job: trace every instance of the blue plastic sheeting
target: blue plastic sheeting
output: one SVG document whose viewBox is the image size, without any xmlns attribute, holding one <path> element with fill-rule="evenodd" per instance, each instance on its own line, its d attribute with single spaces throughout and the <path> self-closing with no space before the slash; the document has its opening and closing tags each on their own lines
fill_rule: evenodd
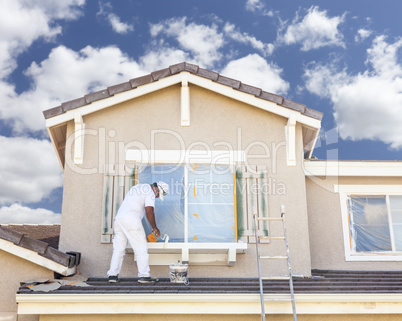
<svg viewBox="0 0 402 321">
<path fill-rule="evenodd" d="M 222 165 L 198 165 L 189 170 L 188 177 L 188 185 L 189 189 L 188 198 L 188 205 L 189 227 L 188 242 L 235 242 L 234 199 L 234 177 L 228 166 Z"/>
<path fill-rule="evenodd" d="M 235 242 L 234 184 L 234 176 L 229 167 L 225 165 L 189 165 L 185 166 L 169 165 L 147 165 L 141 167 L 138 173 L 138 183 L 152 183 L 160 180 L 169 184 L 169 192 L 162 202 L 156 198 L 155 207 L 156 223 L 162 235 L 167 234 L 170 242 L 184 242 L 185 234 L 185 198 L 187 198 L 188 228 L 186 242 Z M 148 221 L 144 218 L 143 223 L 147 235 L 151 233 L 152 229 Z M 184 182 L 185 173 L 187 174 L 187 189 Z"/>
<path fill-rule="evenodd" d="M 356 252 L 385 251 L 392 251 L 389 225 L 388 214 L 385 196 L 380 196 L 360 197 L 350 197 L 350 215 L 352 242 L 352 247 Z"/>
<path fill-rule="evenodd" d="M 138 183 L 147 183 L 151 184 L 154 182 L 163 181 L 169 184 L 169 191 L 162 202 L 159 198 L 155 200 L 155 214 L 156 222 L 162 236 L 165 234 L 169 235 L 169 242 L 184 242 L 184 187 L 184 167 L 172 165 L 153 165 L 151 166 L 142 166 L 138 171 L 137 175 Z M 148 235 L 152 233 L 152 228 L 145 216 L 143 220 L 143 224 L 146 234 Z"/>
</svg>

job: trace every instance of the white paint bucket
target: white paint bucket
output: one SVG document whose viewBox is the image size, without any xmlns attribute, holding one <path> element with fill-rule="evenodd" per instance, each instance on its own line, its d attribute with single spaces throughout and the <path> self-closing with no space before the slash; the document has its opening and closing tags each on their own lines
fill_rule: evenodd
<svg viewBox="0 0 402 321">
<path fill-rule="evenodd" d="M 174 283 L 180 283 L 189 284 L 188 277 L 188 264 L 172 264 L 169 266 L 170 270 L 170 281 Z"/>
</svg>

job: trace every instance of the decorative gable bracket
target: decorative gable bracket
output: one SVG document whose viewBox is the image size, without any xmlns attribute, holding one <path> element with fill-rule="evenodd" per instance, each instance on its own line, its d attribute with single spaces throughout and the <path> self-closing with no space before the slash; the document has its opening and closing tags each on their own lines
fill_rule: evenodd
<svg viewBox="0 0 402 321">
<path fill-rule="evenodd" d="M 74 163 L 77 164 L 83 164 L 84 150 L 85 127 L 82 116 L 80 113 L 76 113 L 74 117 L 75 129 L 74 151 Z"/>
<path fill-rule="evenodd" d="M 187 73 L 183 73 L 183 75 L 181 83 L 182 87 L 181 88 L 181 126 L 190 126 L 190 94 L 189 90 Z"/>
<path fill-rule="evenodd" d="M 288 119 L 287 125 L 285 126 L 286 136 L 286 148 L 287 162 L 287 166 L 296 166 L 296 115 L 292 114 L 291 114 Z"/>
</svg>

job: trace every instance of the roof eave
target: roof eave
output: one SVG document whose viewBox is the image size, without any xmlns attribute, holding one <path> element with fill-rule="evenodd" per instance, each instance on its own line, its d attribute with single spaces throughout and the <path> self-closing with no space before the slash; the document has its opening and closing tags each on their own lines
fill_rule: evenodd
<svg viewBox="0 0 402 321">
<path fill-rule="evenodd" d="M 103 293 L 105 294 L 17 294 L 16 299 L 18 306 L 18 314 L 116 314 L 116 310 L 121 314 L 178 314 L 208 314 L 261 314 L 260 294 L 239 293 L 227 294 L 206 294 L 188 293 L 160 294 L 156 293 L 148 294 L 140 293 L 118 294 Z M 295 294 L 295 298 L 298 314 L 397 314 L 401 313 L 402 294 L 398 293 L 370 294 L 366 293 L 356 293 L 352 294 L 344 293 L 335 294 L 323 293 L 315 293 L 313 294 Z M 282 302 L 269 302 L 270 308 L 267 314 L 292 314 L 290 307 Z M 289 296 L 285 294 L 270 294 L 265 297 L 272 299 L 282 299 Z M 366 309 L 369 304 L 370 309 Z"/>
</svg>

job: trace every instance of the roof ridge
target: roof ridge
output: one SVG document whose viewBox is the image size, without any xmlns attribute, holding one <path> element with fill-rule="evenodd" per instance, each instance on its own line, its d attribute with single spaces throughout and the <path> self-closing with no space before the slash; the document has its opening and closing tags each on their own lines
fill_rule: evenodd
<svg viewBox="0 0 402 321">
<path fill-rule="evenodd" d="M 201 68 L 197 65 L 185 62 L 181 62 L 170 66 L 166 68 L 155 71 L 149 74 L 134 78 L 122 83 L 110 86 L 102 90 L 85 95 L 79 98 L 64 102 L 60 105 L 56 107 L 48 109 L 43 112 L 45 119 L 51 118 L 64 113 L 70 110 L 91 104 L 93 102 L 113 96 L 113 95 L 139 87 L 179 73 L 185 71 L 189 72 L 196 75 L 233 88 L 261 99 L 273 102 L 283 107 L 298 111 L 304 115 L 318 120 L 322 119 L 323 113 L 306 107 L 306 105 L 302 104 L 286 99 L 282 96 L 267 92 L 260 88 L 245 84 L 238 80 L 221 75 L 216 72 Z"/>
</svg>

